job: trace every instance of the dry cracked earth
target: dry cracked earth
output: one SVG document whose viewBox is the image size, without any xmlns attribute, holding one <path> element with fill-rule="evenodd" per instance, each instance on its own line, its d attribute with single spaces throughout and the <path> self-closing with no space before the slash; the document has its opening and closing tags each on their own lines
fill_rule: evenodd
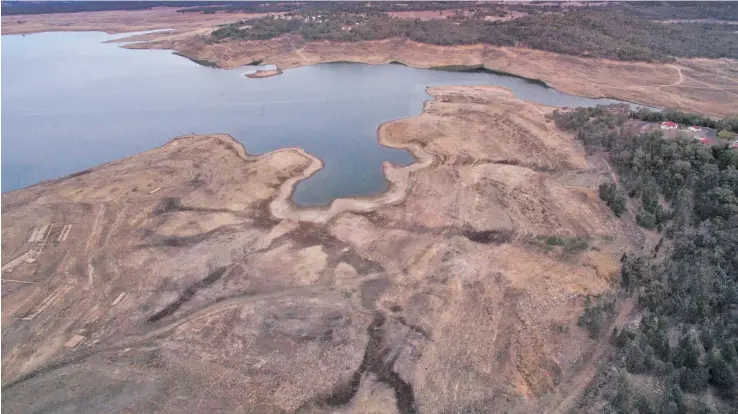
<svg viewBox="0 0 738 414">
<path fill-rule="evenodd" d="M 2 405 L 7 412 L 342 412 L 373 413 L 538 412 L 552 410 L 575 392 L 598 344 L 575 324 L 587 296 L 610 291 L 617 282 L 618 256 L 630 244 L 621 225 L 595 195 L 596 184 L 610 175 L 588 160 L 572 139 L 544 118 L 553 109 L 518 100 L 504 88 L 486 87 L 435 87 L 421 115 L 383 125 L 380 139 L 398 147 L 418 145 L 433 156 L 432 164 L 409 174 L 405 199 L 363 213 L 341 212 L 321 223 L 275 219 L 269 206 L 281 202 L 281 187 L 316 161 L 299 150 L 287 149 L 259 156 L 248 155 L 240 145 L 226 135 L 182 136 L 159 148 L 66 177 L 2 195 L 2 258 Z M 586 237 L 589 247 L 573 252 L 540 243 L 542 236 Z"/>
</svg>

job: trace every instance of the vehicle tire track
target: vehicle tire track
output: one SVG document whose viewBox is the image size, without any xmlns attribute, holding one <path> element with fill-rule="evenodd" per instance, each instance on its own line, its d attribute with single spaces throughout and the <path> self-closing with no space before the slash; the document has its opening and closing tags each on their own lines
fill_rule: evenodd
<svg viewBox="0 0 738 414">
<path fill-rule="evenodd" d="M 92 263 L 92 258 L 90 253 L 92 249 L 93 243 L 99 230 L 100 223 L 104 214 L 105 210 L 105 205 L 100 203 L 100 208 L 96 217 L 94 221 L 85 245 L 84 253 L 87 258 L 87 265 L 88 287 L 92 287 L 94 284 L 94 275 L 95 269 Z"/>
<path fill-rule="evenodd" d="M 236 306 L 270 300 L 275 300 L 290 296 L 310 297 L 337 286 L 327 283 L 313 286 L 304 286 L 258 295 L 242 295 L 217 302 L 195 311 L 163 326 L 142 334 L 128 336 L 124 342 L 94 349 L 83 350 L 47 364 L 33 371 L 23 374 L 1 385 L 3 391 L 37 376 L 51 372 L 103 352 L 111 352 L 134 347 L 143 342 L 157 339 L 186 324 L 224 311 Z M 345 284 L 353 285 L 384 276 L 385 274 L 373 273 L 362 277 L 358 277 Z"/>
<path fill-rule="evenodd" d="M 668 66 L 676 70 L 679 78 L 677 81 L 671 84 L 658 86 L 658 89 L 662 89 L 668 87 L 676 86 L 681 84 L 683 83 L 685 78 L 682 73 L 681 69 L 679 67 L 672 64 L 668 64 L 665 66 Z"/>
<path fill-rule="evenodd" d="M 594 346 L 594 351 L 577 373 L 568 380 L 566 382 L 568 390 L 564 395 L 565 396 L 553 411 L 559 413 L 569 412 L 574 408 L 573 406 L 596 375 L 598 368 L 595 364 L 602 358 L 608 348 L 608 342 L 610 339 L 609 332 L 616 328 L 621 330 L 627 318 L 635 307 L 636 297 L 633 296 L 626 299 L 621 306 L 617 316 L 600 337 L 598 341 Z"/>
</svg>

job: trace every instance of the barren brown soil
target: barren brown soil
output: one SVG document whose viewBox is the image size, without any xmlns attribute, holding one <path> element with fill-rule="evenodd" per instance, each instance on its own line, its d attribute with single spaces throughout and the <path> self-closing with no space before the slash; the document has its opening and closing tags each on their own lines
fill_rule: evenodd
<svg viewBox="0 0 738 414">
<path fill-rule="evenodd" d="M 391 17 L 409 19 L 432 20 L 439 20 L 446 19 L 458 12 L 462 12 L 466 15 L 468 11 L 464 9 L 449 9 L 445 10 L 427 10 L 405 11 L 387 12 Z"/>
<path fill-rule="evenodd" d="M 211 27 L 244 19 L 264 16 L 264 14 L 228 13 L 205 14 L 197 13 L 176 13 L 177 8 L 167 7 L 161 7 L 148 10 L 80 12 L 76 13 L 59 13 L 28 15 L 14 15 L 2 16 L 2 34 L 18 34 L 54 31 L 103 31 L 111 34 L 159 29 L 193 29 Z"/>
<path fill-rule="evenodd" d="M 172 49 L 188 57 L 210 61 L 224 68 L 234 68 L 257 60 L 287 68 L 334 61 L 346 61 L 376 64 L 396 62 L 419 68 L 454 66 L 482 67 L 542 81 L 552 87 L 571 94 L 592 97 L 609 97 L 659 107 L 677 108 L 682 110 L 721 117 L 736 114 L 738 106 L 738 62 L 730 59 L 678 59 L 675 64 L 658 64 L 577 57 L 530 49 L 484 45 L 450 46 L 435 46 L 402 39 L 391 39 L 347 44 L 334 42 L 305 42 L 300 36 L 287 36 L 265 41 L 224 41 L 208 45 L 200 38 L 183 33 L 175 35 L 161 34 L 148 43 L 140 43 L 124 46 L 130 48 L 151 48 Z"/>
<path fill-rule="evenodd" d="M 33 259 L 2 270 L 2 404 L 7 412 L 404 412 L 542 412 L 554 410 L 588 381 L 596 342 L 576 325 L 586 296 L 611 291 L 617 280 L 618 258 L 626 244 L 620 224 L 593 194 L 600 179 L 607 179 L 607 171 L 590 164 L 570 138 L 544 119 L 550 108 L 521 101 L 502 87 L 434 87 L 421 116 L 383 124 L 379 131 L 380 142 L 414 151 L 422 160 L 412 169 L 385 167 L 397 197 L 336 201 L 329 210 L 298 210 L 286 199 L 296 181 L 320 168 L 320 161 L 294 148 L 252 157 L 227 135 L 184 136 L 156 149 L 63 178 L 2 195 L 2 265 L 26 253 Z M 540 236 L 588 237 L 589 248 L 571 252 L 545 246 Z"/>
<path fill-rule="evenodd" d="M 395 18 L 427 20 L 441 20 L 446 19 L 450 16 L 454 16 L 458 12 L 462 12 L 466 17 L 472 14 L 466 9 L 447 9 L 445 10 L 434 10 L 412 11 L 408 11 L 388 12 L 387 14 Z M 507 15 L 502 17 L 489 15 L 485 17 L 485 21 L 506 21 L 515 19 L 527 15 L 525 12 L 513 11 L 508 10 Z"/>
</svg>

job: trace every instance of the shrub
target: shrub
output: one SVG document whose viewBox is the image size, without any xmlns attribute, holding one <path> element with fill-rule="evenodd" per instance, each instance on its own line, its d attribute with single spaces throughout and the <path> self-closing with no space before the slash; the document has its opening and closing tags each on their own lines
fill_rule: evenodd
<svg viewBox="0 0 738 414">
<path fill-rule="evenodd" d="M 638 395 L 635 399 L 634 408 L 637 410 L 639 414 L 656 414 L 657 412 L 653 405 L 651 403 L 646 397 L 642 395 Z"/>
<path fill-rule="evenodd" d="M 646 372 L 647 370 L 647 362 L 646 360 L 647 356 L 636 343 L 632 343 L 628 345 L 626 353 L 626 368 L 628 371 L 636 374 Z"/>
<path fill-rule="evenodd" d="M 599 196 L 611 209 L 616 216 L 620 217 L 625 210 L 626 206 L 626 202 L 625 198 L 613 183 L 604 183 L 599 186 Z"/>
<path fill-rule="evenodd" d="M 734 139 L 738 137 L 738 133 L 729 131 L 724 129 L 719 131 L 717 135 L 719 138 L 727 140 Z"/>
<path fill-rule="evenodd" d="M 649 229 L 653 229 L 658 224 L 656 215 L 644 209 L 640 209 L 637 215 L 636 220 L 639 225 L 645 228 Z"/>
<path fill-rule="evenodd" d="M 697 393 L 703 390 L 707 387 L 709 378 L 709 373 L 707 369 L 700 367 L 695 369 L 685 368 L 681 368 L 679 371 L 681 388 L 688 392 Z"/>
<path fill-rule="evenodd" d="M 633 389 L 627 374 L 628 373 L 622 372 L 617 379 L 615 394 L 609 399 L 610 407 L 615 413 L 629 413 L 631 410 L 631 406 L 633 398 Z"/>
<path fill-rule="evenodd" d="M 599 337 L 605 322 L 605 316 L 614 309 L 615 299 L 612 297 L 606 296 L 602 296 L 597 299 L 597 304 L 593 306 L 591 302 L 591 298 L 587 296 L 584 313 L 580 317 L 578 321 L 578 325 L 589 332 L 591 338 Z"/>
<path fill-rule="evenodd" d="M 711 384 L 726 391 L 732 391 L 736 384 L 736 374 L 733 368 L 718 352 L 711 352 L 709 360 L 709 380 Z"/>
<path fill-rule="evenodd" d="M 554 236 L 538 236 L 534 242 L 534 244 L 538 244 L 543 243 L 547 249 L 548 248 L 559 246 L 561 247 L 565 253 L 571 253 L 585 250 L 589 248 L 589 239 L 585 237 L 576 237 Z"/>
</svg>

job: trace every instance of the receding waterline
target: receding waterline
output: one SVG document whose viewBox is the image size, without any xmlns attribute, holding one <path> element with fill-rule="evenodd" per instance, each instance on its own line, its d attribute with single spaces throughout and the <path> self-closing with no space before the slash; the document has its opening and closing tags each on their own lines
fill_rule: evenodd
<svg viewBox="0 0 738 414">
<path fill-rule="evenodd" d="M 260 67 L 242 67 L 231 70 L 207 68 L 168 51 L 123 49 L 116 44 L 101 42 L 117 37 L 96 32 L 63 32 L 3 37 L 2 111 L 3 123 L 2 181 L 3 191 L 13 190 L 157 147 L 175 136 L 197 133 L 225 132 L 240 141 L 251 154 L 259 154 L 287 147 L 299 147 L 323 161 L 323 168 L 296 186 L 292 199 L 298 206 L 325 205 L 337 198 L 378 195 L 388 189 L 381 165 L 386 161 L 396 165 L 406 165 L 415 161 L 407 151 L 382 146 L 377 139 L 377 128 L 385 122 L 418 115 L 428 97 L 427 86 L 488 84 L 506 87 L 522 99 L 553 106 L 589 106 L 619 102 L 608 99 L 593 99 L 569 95 L 528 80 L 502 74 L 418 69 L 397 65 L 371 65 L 355 63 L 329 63 L 286 70 L 279 76 L 251 80 L 243 75 L 245 70 L 253 71 Z"/>
</svg>

